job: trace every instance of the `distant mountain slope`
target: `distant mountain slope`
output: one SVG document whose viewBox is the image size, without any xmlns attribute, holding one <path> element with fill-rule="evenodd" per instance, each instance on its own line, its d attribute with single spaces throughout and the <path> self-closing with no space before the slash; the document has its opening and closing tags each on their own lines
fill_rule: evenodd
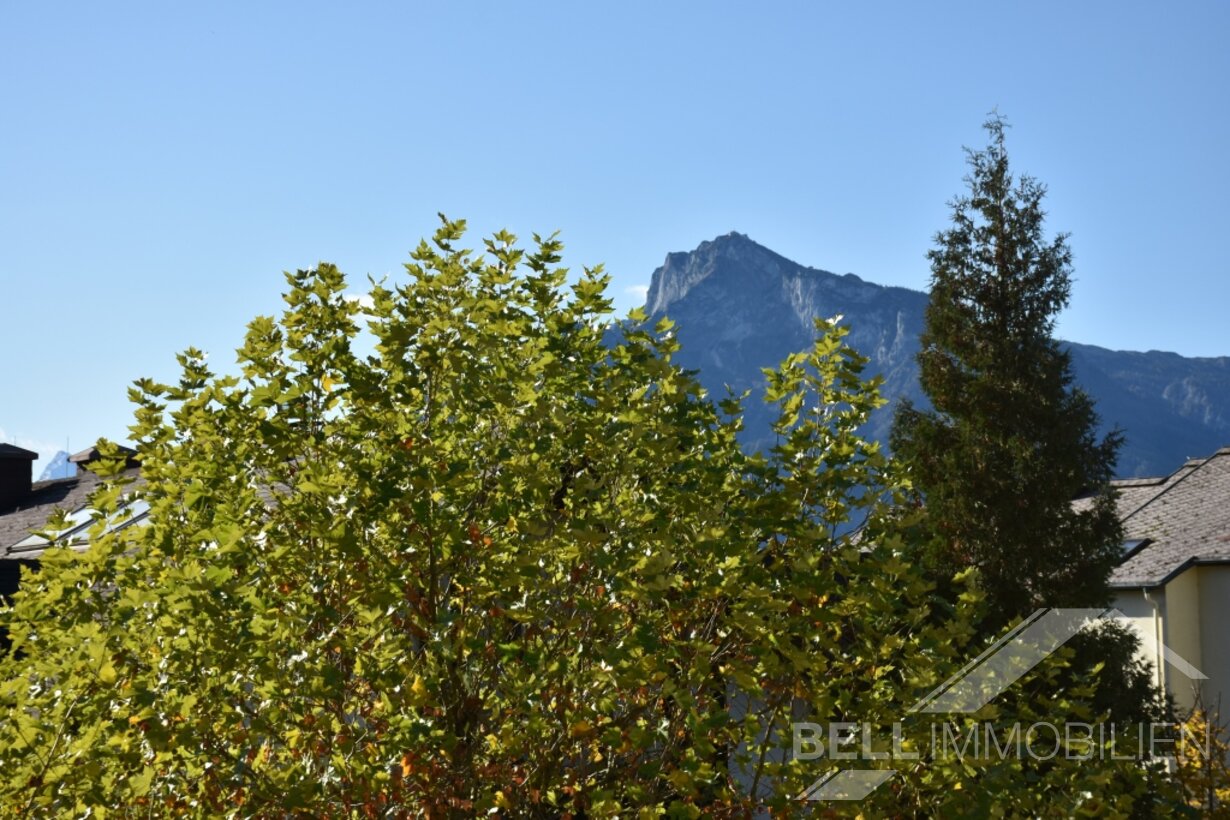
<svg viewBox="0 0 1230 820">
<path fill-rule="evenodd" d="M 736 232 L 703 243 L 693 252 L 669 254 L 663 266 L 654 272 L 645 305 L 650 315 L 668 315 L 679 324 L 680 364 L 698 370 L 701 382 L 719 399 L 727 383 L 736 390 L 755 388 L 748 410 L 746 444 L 758 448 L 772 443 L 768 429 L 771 413 L 757 395 L 765 382 L 759 368 L 779 363 L 787 354 L 808 347 L 813 339 L 812 317 L 842 315 L 851 332 L 847 341 L 871 359 L 868 374 L 882 374 L 890 405 L 875 414 L 868 426 L 871 435 L 886 441 L 894 403 L 903 396 L 925 405 L 919 385 L 916 359 L 927 294 L 867 282 L 851 274 L 840 275 L 799 265 Z M 1187 457 L 1205 455 L 1230 442 L 1230 358 L 1196 359 L 1160 352 L 1123 352 L 1071 343 L 1076 380 L 1097 399 L 1105 430 L 1117 424 L 1128 434 L 1118 465 L 1121 476 L 1169 473 Z"/>
<path fill-rule="evenodd" d="M 1095 398 L 1105 427 L 1116 422 L 1125 432 L 1128 439 L 1119 456 L 1120 476 L 1165 475 L 1173 471 L 1188 457 L 1207 456 L 1230 442 L 1230 357 L 1188 358 L 1167 352 L 1114 351 L 1091 345 L 1070 343 L 1077 381 Z"/>
<path fill-rule="evenodd" d="M 53 479 L 57 479 L 75 476 L 77 471 L 77 467 L 68 461 L 69 457 L 68 453 L 64 451 L 58 451 L 51 459 L 46 466 L 37 480 L 42 481 Z"/>
</svg>

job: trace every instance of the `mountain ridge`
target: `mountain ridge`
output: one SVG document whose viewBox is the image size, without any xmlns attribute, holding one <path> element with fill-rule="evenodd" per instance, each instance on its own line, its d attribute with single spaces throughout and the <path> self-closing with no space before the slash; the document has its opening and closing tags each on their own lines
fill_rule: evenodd
<svg viewBox="0 0 1230 820">
<path fill-rule="evenodd" d="M 77 467 L 69 461 L 69 454 L 65 451 L 58 451 L 50 459 L 37 480 L 44 481 L 71 477 L 76 475 Z"/>
<path fill-rule="evenodd" d="M 928 404 L 918 384 L 916 357 L 928 294 L 908 288 L 876 284 L 851 273 L 840 274 L 799 264 L 735 231 L 704 241 L 694 251 L 672 252 L 653 273 L 644 308 L 651 317 L 669 315 L 677 324 L 682 348 L 677 358 L 683 366 L 697 370 L 699 379 L 711 393 L 720 394 L 725 384 L 739 391 L 764 387 L 761 368 L 775 365 L 791 352 L 809 347 L 814 334 L 813 317 L 841 315 L 850 332 L 847 341 L 870 359 L 867 374 L 884 376 L 883 392 L 890 404 L 875 413 L 866 428 L 874 438 L 886 442 L 894 405 L 904 397 L 924 407 Z M 1171 351 L 1128 351 L 1060 340 L 1071 353 L 1076 381 L 1097 400 L 1103 434 L 1118 425 L 1128 436 L 1119 460 L 1120 475 L 1167 474 L 1188 458 L 1207 455 L 1230 440 L 1230 357 L 1185 357 Z M 755 447 L 769 446 L 770 407 L 748 400 L 745 444 Z"/>
</svg>

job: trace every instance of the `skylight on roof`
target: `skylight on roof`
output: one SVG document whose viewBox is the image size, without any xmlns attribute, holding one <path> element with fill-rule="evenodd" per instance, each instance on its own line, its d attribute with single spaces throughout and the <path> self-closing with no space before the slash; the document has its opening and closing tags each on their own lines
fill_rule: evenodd
<svg viewBox="0 0 1230 820">
<path fill-rule="evenodd" d="M 56 540 L 62 545 L 71 546 L 81 546 L 86 544 L 86 536 L 97 515 L 96 511 L 89 507 L 82 507 L 66 517 L 70 528 L 60 532 Z M 104 533 L 114 532 L 144 520 L 148 513 L 149 505 L 142 499 L 137 499 L 130 503 L 122 506 L 115 517 L 106 526 Z M 50 545 L 49 540 L 37 535 L 31 535 L 9 548 L 10 554 L 44 549 Z"/>
</svg>

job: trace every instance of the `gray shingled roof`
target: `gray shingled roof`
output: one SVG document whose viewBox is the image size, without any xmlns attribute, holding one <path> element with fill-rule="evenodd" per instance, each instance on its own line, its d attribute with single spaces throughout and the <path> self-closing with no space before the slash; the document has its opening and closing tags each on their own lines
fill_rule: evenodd
<svg viewBox="0 0 1230 820">
<path fill-rule="evenodd" d="M 1114 483 L 1121 493 L 1118 505 L 1127 541 L 1147 539 L 1147 543 L 1113 571 L 1110 585 L 1120 588 L 1159 586 L 1190 565 L 1206 563 L 1230 563 L 1230 448 L 1222 448 L 1209 458 L 1189 461 L 1172 475 L 1162 479 L 1136 479 Z"/>
<path fill-rule="evenodd" d="M 55 511 L 60 508 L 70 512 L 83 508 L 90 494 L 100 483 L 99 477 L 87 470 L 81 470 L 75 477 L 35 482 L 30 493 L 22 498 L 16 505 L 0 510 L 0 560 L 37 558 L 41 551 L 34 553 L 10 554 L 10 547 L 23 540 L 33 532 L 42 529 Z M 138 469 L 125 471 L 134 478 L 140 474 Z"/>
<path fill-rule="evenodd" d="M 1127 517 L 1196 467 L 1204 463 L 1205 459 L 1191 459 L 1171 475 L 1158 477 L 1146 477 L 1111 480 L 1111 486 L 1118 491 L 1117 500 L 1117 512 L 1121 520 Z M 1072 503 L 1074 508 L 1079 511 L 1090 509 L 1097 496 L 1092 493 L 1075 499 Z"/>
</svg>

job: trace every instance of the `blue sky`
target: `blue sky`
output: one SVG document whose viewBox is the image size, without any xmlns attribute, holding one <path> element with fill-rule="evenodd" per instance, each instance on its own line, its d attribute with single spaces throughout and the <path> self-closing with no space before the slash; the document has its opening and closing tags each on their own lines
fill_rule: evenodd
<svg viewBox="0 0 1230 820">
<path fill-rule="evenodd" d="M 562 232 L 570 265 L 606 262 L 621 311 L 631 307 L 664 255 L 734 229 L 801 263 L 921 290 L 928 282 L 925 254 L 964 173 L 962 145 L 981 146 L 980 122 L 993 106 L 1010 119 L 1009 148 L 1016 166 L 1049 184 L 1050 228 L 1071 232 L 1077 280 L 1059 335 L 1112 348 L 1169 350 L 1203 356 L 1230 354 L 1223 316 L 1230 294 L 1225 238 L 1230 234 L 1229 3 L 985 2 L 964 3 L 313 3 L 107 4 L 11 2 L 0 5 L 0 437 L 41 450 L 82 449 L 100 435 L 124 440 L 130 417 L 125 388 L 136 377 L 172 378 L 176 351 L 195 344 L 227 364 L 249 318 L 278 310 L 283 270 L 333 260 L 357 281 L 399 271 L 409 249 L 434 228 L 438 211 L 467 218 L 475 231 Z"/>
</svg>

